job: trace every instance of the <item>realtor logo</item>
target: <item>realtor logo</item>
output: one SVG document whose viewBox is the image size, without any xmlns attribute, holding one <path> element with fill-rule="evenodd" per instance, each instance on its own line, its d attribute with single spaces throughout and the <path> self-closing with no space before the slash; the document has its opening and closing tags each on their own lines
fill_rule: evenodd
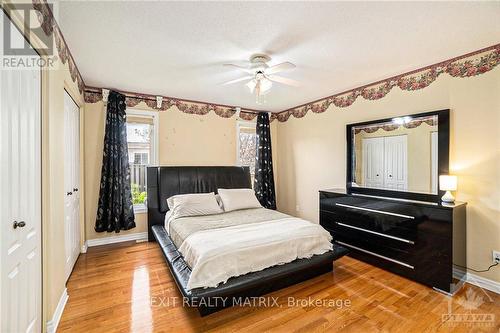
<svg viewBox="0 0 500 333">
<path fill-rule="evenodd" d="M 442 314 L 442 322 L 448 326 L 485 327 L 491 327 L 495 325 L 495 313 L 485 313 L 480 311 L 480 306 L 488 302 L 492 304 L 493 300 L 488 293 L 482 288 L 478 287 L 479 291 L 477 292 L 470 288 L 467 288 L 465 295 L 457 296 L 455 299 L 451 297 L 448 301 L 448 313 Z M 464 311 L 459 310 L 455 305 L 455 312 L 453 309 L 453 302 L 457 303 Z"/>
<path fill-rule="evenodd" d="M 3 9 L 5 13 L 1 15 L 2 23 L 2 40 L 1 69 L 18 69 L 38 67 L 52 67 L 55 62 L 56 58 L 53 54 L 54 46 L 53 32 L 51 22 L 44 22 L 51 19 L 51 15 L 43 15 L 40 10 L 35 9 L 31 3 L 18 3 L 13 7 L 4 5 Z M 52 4 L 44 4 L 46 10 L 52 10 Z M 19 23 L 17 27 L 11 19 Z M 16 21 L 20 18 L 21 22 Z"/>
</svg>

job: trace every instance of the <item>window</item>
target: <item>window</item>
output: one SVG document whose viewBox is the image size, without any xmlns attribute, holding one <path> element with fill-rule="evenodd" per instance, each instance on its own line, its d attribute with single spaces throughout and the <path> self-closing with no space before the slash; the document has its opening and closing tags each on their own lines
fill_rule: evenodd
<svg viewBox="0 0 500 333">
<path fill-rule="evenodd" d="M 146 212 L 147 186 L 146 176 L 147 174 L 147 167 L 156 163 L 157 158 L 156 145 L 156 134 L 157 112 L 133 110 L 127 110 L 127 134 L 128 152 L 130 167 L 130 173 L 132 197 L 134 205 L 134 212 Z"/>
<path fill-rule="evenodd" d="M 141 164 L 148 165 L 149 163 L 149 152 L 142 152 L 144 153 L 139 152 L 135 152 L 134 155 L 134 164 Z"/>
<path fill-rule="evenodd" d="M 242 122 L 238 121 L 237 124 L 237 161 L 238 165 L 243 166 L 249 166 L 253 185 L 253 179 L 255 171 L 256 142 L 256 127 L 255 123 L 251 122 Z"/>
</svg>

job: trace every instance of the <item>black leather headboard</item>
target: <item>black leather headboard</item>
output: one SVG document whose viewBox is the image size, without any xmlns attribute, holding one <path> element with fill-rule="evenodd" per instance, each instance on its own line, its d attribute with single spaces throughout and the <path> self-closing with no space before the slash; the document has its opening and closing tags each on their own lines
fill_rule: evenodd
<svg viewBox="0 0 500 333">
<path fill-rule="evenodd" d="M 168 210 L 166 199 L 174 195 L 180 194 L 217 192 L 217 188 L 251 188 L 251 181 L 249 167 L 217 166 L 179 166 L 171 167 L 168 166 L 164 167 L 147 167 L 147 190 L 148 222 L 148 240 L 155 241 L 150 228 L 154 225 L 163 224 L 165 214 Z"/>
</svg>

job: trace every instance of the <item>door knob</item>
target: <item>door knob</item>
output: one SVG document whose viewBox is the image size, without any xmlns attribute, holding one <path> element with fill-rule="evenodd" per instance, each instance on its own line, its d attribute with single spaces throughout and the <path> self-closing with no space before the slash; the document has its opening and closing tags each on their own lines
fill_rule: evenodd
<svg viewBox="0 0 500 333">
<path fill-rule="evenodd" d="M 71 192 L 67 192 L 67 194 L 68 196 L 74 194 Z"/>
<path fill-rule="evenodd" d="M 22 228 L 23 227 L 27 224 L 23 221 L 14 221 L 13 226 L 14 230 L 15 229 L 18 227 Z"/>
<path fill-rule="evenodd" d="M 73 188 L 73 192 L 78 192 L 78 188 Z"/>
</svg>

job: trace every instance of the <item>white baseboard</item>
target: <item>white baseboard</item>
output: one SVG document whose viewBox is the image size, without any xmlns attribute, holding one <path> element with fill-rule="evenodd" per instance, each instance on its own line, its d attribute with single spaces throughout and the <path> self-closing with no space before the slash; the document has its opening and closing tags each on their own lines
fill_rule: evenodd
<svg viewBox="0 0 500 333">
<path fill-rule="evenodd" d="M 69 297 L 67 291 L 65 287 L 61 296 L 57 306 L 55 310 L 51 320 L 48 321 L 46 325 L 46 329 L 47 333 L 55 333 L 56 331 L 64 310 L 66 304 Z"/>
<path fill-rule="evenodd" d="M 478 275 L 468 272 L 467 275 L 467 283 L 480 287 L 480 288 L 488 290 L 498 294 L 500 294 L 500 283 L 489 279 L 484 278 Z"/>
<path fill-rule="evenodd" d="M 81 248 L 81 253 L 86 253 L 88 248 L 88 246 L 87 241 L 85 241 Z"/>
<path fill-rule="evenodd" d="M 147 240 L 148 234 L 147 232 L 142 232 L 138 233 L 134 233 L 123 235 L 107 237 L 104 238 L 92 239 L 87 240 L 87 246 L 90 247 L 103 245 L 116 243 L 130 241 L 142 241 Z"/>
</svg>

